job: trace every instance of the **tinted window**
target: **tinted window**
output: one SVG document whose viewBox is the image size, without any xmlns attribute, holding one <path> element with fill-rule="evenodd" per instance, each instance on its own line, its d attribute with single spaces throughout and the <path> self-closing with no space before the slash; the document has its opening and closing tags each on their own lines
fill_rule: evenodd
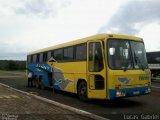
<svg viewBox="0 0 160 120">
<path fill-rule="evenodd" d="M 76 60 L 86 60 L 86 44 L 84 44 L 76 46 Z"/>
<path fill-rule="evenodd" d="M 93 43 L 89 43 L 89 71 L 94 72 L 98 72 L 102 70 L 104 68 L 103 59 L 101 47 L 101 44 L 98 42 L 91 42 Z"/>
<path fill-rule="evenodd" d="M 33 55 L 31 55 L 31 59 L 30 63 L 33 63 Z"/>
<path fill-rule="evenodd" d="M 47 54 L 47 59 L 48 61 L 51 57 L 51 52 L 50 50 Z"/>
<path fill-rule="evenodd" d="M 55 60 L 62 60 L 63 58 L 63 49 L 59 49 L 54 51 L 54 56 Z"/>
<path fill-rule="evenodd" d="M 44 62 L 43 61 L 43 53 L 41 53 L 40 56 L 40 63 Z"/>
<path fill-rule="evenodd" d="M 46 62 L 47 60 L 47 52 L 43 53 L 43 62 Z"/>
<path fill-rule="evenodd" d="M 31 63 L 31 56 L 27 56 L 27 63 Z"/>
<path fill-rule="evenodd" d="M 36 59 L 37 55 L 33 55 L 33 63 L 36 63 Z"/>
<path fill-rule="evenodd" d="M 54 57 L 54 51 L 51 51 L 51 57 L 55 58 Z"/>
<path fill-rule="evenodd" d="M 73 47 L 67 47 L 69 48 L 64 48 L 64 54 L 63 59 L 66 60 L 73 60 Z"/>
<path fill-rule="evenodd" d="M 37 57 L 36 62 L 38 63 L 40 58 L 40 54 L 37 54 Z"/>
</svg>

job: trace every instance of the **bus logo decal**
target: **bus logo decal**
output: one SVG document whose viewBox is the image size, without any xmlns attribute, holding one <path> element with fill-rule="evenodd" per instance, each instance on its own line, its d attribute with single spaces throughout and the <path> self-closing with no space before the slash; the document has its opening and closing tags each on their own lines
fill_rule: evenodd
<svg viewBox="0 0 160 120">
<path fill-rule="evenodd" d="M 123 78 L 119 77 L 118 80 L 123 84 L 128 84 L 131 80 L 128 78 Z"/>
<path fill-rule="evenodd" d="M 73 81 L 66 79 L 67 80 L 58 79 L 60 80 L 55 80 L 55 84 L 54 85 L 59 87 L 61 90 L 65 90 L 68 84 L 72 82 Z"/>
</svg>

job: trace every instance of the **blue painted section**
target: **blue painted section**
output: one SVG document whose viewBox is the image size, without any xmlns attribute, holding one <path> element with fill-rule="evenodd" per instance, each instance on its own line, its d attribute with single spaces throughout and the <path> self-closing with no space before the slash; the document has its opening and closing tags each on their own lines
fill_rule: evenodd
<svg viewBox="0 0 160 120">
<path fill-rule="evenodd" d="M 149 94 L 150 93 L 145 93 L 146 89 L 150 88 L 148 87 L 136 87 L 134 88 L 126 88 L 122 89 L 124 88 L 120 89 L 109 89 L 109 95 L 110 99 L 109 97 L 110 100 L 119 98 L 123 98 L 137 96 Z M 116 96 L 116 92 L 117 90 L 124 91 L 125 92 L 125 96 L 117 97 Z M 139 91 L 139 94 L 134 94 L 135 91 Z"/>
<path fill-rule="evenodd" d="M 33 74 L 38 76 L 42 76 L 42 84 L 45 86 L 43 87 L 48 87 L 49 86 L 48 73 L 49 71 L 51 73 L 52 72 L 52 68 L 47 64 L 29 64 L 28 67 L 28 71 L 34 72 L 33 73 Z"/>
</svg>

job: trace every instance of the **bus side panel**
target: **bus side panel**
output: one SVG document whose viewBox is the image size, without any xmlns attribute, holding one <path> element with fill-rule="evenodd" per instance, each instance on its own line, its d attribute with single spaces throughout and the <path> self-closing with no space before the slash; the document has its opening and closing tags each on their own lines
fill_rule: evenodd
<svg viewBox="0 0 160 120">
<path fill-rule="evenodd" d="M 57 65 L 54 65 L 53 70 L 53 77 L 55 82 L 54 83 L 54 88 L 57 89 L 64 91 L 75 93 L 77 92 L 77 88 L 76 87 L 78 79 L 85 79 L 86 77 L 86 62 L 84 62 L 80 61 L 82 62 L 63 62 L 65 63 L 61 62 L 55 64 Z"/>
</svg>

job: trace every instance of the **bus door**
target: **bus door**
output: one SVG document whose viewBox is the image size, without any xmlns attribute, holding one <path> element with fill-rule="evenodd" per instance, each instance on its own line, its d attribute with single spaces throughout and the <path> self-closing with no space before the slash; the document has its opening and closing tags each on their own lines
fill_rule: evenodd
<svg viewBox="0 0 160 120">
<path fill-rule="evenodd" d="M 105 99 L 106 97 L 106 70 L 104 56 L 103 46 L 102 41 L 98 40 L 93 40 L 95 41 L 89 41 L 87 44 L 87 57 L 88 55 L 87 60 L 87 82 L 88 98 L 94 98 Z"/>
</svg>

